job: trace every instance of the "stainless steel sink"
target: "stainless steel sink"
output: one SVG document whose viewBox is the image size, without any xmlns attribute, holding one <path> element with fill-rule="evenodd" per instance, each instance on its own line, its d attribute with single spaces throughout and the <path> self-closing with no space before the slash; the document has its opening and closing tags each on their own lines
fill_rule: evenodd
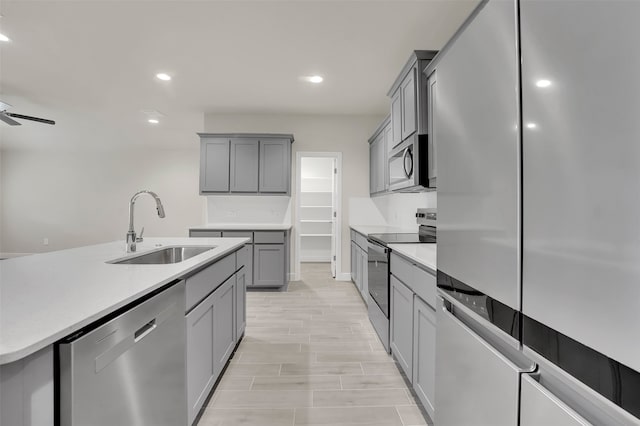
<svg viewBox="0 0 640 426">
<path fill-rule="evenodd" d="M 216 246 L 171 246 L 149 252 L 133 257 L 129 257 L 125 259 L 107 262 L 114 264 L 172 264 L 181 262 L 212 249 L 216 248 Z"/>
</svg>

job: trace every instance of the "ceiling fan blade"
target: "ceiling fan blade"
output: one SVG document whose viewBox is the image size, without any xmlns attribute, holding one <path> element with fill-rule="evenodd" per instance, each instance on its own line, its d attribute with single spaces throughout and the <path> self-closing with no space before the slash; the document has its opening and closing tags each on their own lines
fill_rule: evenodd
<svg viewBox="0 0 640 426">
<path fill-rule="evenodd" d="M 4 111 L 11 108 L 13 106 L 9 104 L 2 101 L 0 101 L 0 110 Z"/>
<path fill-rule="evenodd" d="M 14 120 L 6 115 L 8 114 L 3 112 L 1 113 L 0 114 L 0 120 L 3 121 L 8 124 L 14 126 L 20 125 L 22 124 L 15 120 Z"/>
<path fill-rule="evenodd" d="M 23 115 L 14 113 L 5 112 L 4 114 L 11 117 L 27 120 L 33 121 L 46 124 L 55 125 L 55 121 L 36 117 Z"/>
</svg>

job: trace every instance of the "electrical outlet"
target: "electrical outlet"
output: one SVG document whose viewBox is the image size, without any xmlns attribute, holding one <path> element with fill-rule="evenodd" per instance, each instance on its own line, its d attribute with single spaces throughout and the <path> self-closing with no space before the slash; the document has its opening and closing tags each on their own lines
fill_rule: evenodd
<svg viewBox="0 0 640 426">
<path fill-rule="evenodd" d="M 49 240 L 46 236 L 44 239 L 43 237 L 43 244 L 44 246 L 48 246 L 49 244 Z"/>
</svg>

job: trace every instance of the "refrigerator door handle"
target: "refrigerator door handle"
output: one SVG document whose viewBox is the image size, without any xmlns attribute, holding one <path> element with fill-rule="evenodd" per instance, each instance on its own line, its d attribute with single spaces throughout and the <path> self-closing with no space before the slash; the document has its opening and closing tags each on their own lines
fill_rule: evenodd
<svg viewBox="0 0 640 426">
<path fill-rule="evenodd" d="M 555 422 L 560 421 L 564 424 L 572 426 L 593 426 L 593 424 L 587 420 L 575 409 L 571 407 L 564 401 L 559 398 L 541 384 L 537 379 L 538 373 L 522 375 L 522 389 L 521 426 L 534 426 L 541 421 L 547 422 L 551 421 Z M 548 418 L 544 419 L 536 418 L 536 407 L 547 416 L 554 414 L 554 419 Z M 534 405 L 536 400 L 540 401 L 544 401 L 551 406 L 542 407 Z"/>
<path fill-rule="evenodd" d="M 445 316 L 446 316 L 459 327 L 465 330 L 468 334 L 472 336 L 481 344 L 494 355 L 500 359 L 512 368 L 520 372 L 530 372 L 534 371 L 534 364 L 529 360 L 517 355 L 513 348 L 507 344 L 502 345 L 497 337 L 492 338 L 488 335 L 484 336 L 477 332 L 478 327 L 468 323 L 454 313 L 455 307 L 452 302 L 441 297 L 443 302 L 442 309 Z"/>
</svg>

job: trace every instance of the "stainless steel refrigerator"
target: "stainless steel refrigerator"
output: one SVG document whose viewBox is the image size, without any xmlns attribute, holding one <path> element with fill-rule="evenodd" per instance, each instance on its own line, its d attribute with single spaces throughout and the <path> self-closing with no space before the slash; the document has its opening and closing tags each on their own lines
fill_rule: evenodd
<svg viewBox="0 0 640 426">
<path fill-rule="evenodd" d="M 520 1 L 522 64 L 523 182 L 523 261 L 522 300 L 524 353 L 540 364 L 536 380 L 528 384 L 554 395 L 576 415 L 591 423 L 607 425 L 640 423 L 640 251 L 640 25 L 640 2 L 636 1 Z M 528 400 L 523 394 L 523 413 L 527 414 Z"/>
<path fill-rule="evenodd" d="M 438 178 L 438 277 L 437 356 L 435 422 L 437 426 L 474 426 L 621 425 L 640 424 L 640 339 L 636 338 L 640 323 L 640 79 L 640 54 L 636 45 L 640 39 L 640 1 L 490 0 L 482 3 L 430 67 L 438 75 L 432 137 L 437 146 Z"/>
<path fill-rule="evenodd" d="M 482 3 L 437 59 L 434 67 L 437 75 L 433 138 L 437 147 L 438 179 L 438 283 L 440 302 L 437 310 L 435 423 L 439 426 L 513 426 L 518 424 L 521 374 L 534 370 L 534 365 L 520 351 L 520 330 L 519 313 L 521 305 L 520 280 L 521 213 L 520 208 L 521 186 L 519 112 L 519 84 L 516 1 L 491 1 Z"/>
</svg>

